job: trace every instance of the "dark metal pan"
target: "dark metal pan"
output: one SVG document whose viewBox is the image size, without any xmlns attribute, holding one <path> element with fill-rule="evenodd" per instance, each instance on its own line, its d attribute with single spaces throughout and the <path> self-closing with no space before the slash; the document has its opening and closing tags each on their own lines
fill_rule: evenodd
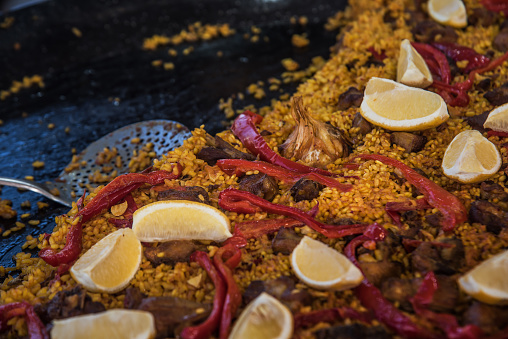
<svg viewBox="0 0 508 339">
<path fill-rule="evenodd" d="M 279 76 L 284 70 L 280 62 L 284 58 L 293 58 L 305 68 L 314 56 L 327 56 L 338 32 L 327 32 L 323 27 L 328 17 L 345 6 L 346 1 L 264 0 L 191 0 L 157 1 L 116 0 L 96 1 L 55 0 L 0 15 L 0 24 L 7 17 L 15 18 L 12 27 L 0 30 L 0 90 L 10 89 L 12 82 L 37 74 L 43 77 L 45 87 L 31 86 L 0 101 L 0 119 L 4 120 L 0 128 L 0 175 L 20 178 L 32 174 L 37 182 L 54 179 L 71 158 L 73 147 L 78 153 L 96 139 L 124 125 L 144 120 L 167 119 L 179 121 L 192 129 L 204 123 L 211 134 L 223 130 L 225 117 L 218 107 L 219 100 L 240 92 L 244 93 L 249 84 Z M 13 188 L 3 187 L 0 198 L 11 200 L 19 216 L 13 220 L 0 220 L 0 227 L 5 230 L 13 226 L 15 221 L 25 222 L 26 227 L 6 237 L 0 236 L 0 265 L 12 266 L 12 255 L 20 251 L 27 235 L 36 235 L 53 230 L 55 216 L 65 213 L 67 209 L 29 192 L 20 192 Z M 141 48 L 144 38 L 157 34 L 172 35 L 196 21 L 206 24 L 228 23 L 238 32 L 229 37 L 177 46 L 178 57 L 168 56 L 168 46 L 147 52 Z M 261 101 L 250 98 L 235 101 L 235 109 L 251 104 L 261 107 L 281 93 L 267 91 L 268 97 Z M 310 39 L 309 48 L 299 49 L 291 45 L 291 35 L 306 33 Z M 175 69 L 169 72 L 151 65 L 154 59 L 174 63 Z M 253 25 L 261 29 L 259 42 L 254 43 L 243 36 L 250 33 Z M 309 21 L 306 26 L 291 24 L 290 17 L 306 15 Z M 45 166 L 37 171 L 31 166 L 34 160 L 45 161 Z M 180 52 L 191 44 L 195 51 L 185 56 Z M 36 201 L 48 202 L 49 207 L 39 211 Z M 37 227 L 26 223 L 30 218 L 42 221 Z M 32 207 L 23 209 L 20 204 L 29 200 Z M 293 92 L 296 85 L 287 85 L 285 91 Z M 24 213 L 32 214 L 25 221 L 19 217 Z M 73 28 L 77 28 L 82 34 L 78 36 Z"/>
</svg>

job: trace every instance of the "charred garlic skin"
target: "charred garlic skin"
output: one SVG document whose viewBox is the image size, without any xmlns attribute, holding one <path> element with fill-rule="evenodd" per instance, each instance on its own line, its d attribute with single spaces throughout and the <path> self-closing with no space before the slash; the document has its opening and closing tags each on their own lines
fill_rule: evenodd
<svg viewBox="0 0 508 339">
<path fill-rule="evenodd" d="M 313 118 L 308 111 L 303 105 L 303 98 L 296 96 L 292 101 L 291 114 L 296 123 L 296 127 L 285 142 L 280 147 L 282 155 L 287 158 L 294 158 L 309 166 L 321 168 L 325 169 L 327 165 L 333 162 L 337 159 L 347 156 L 349 152 L 350 141 L 341 130 L 331 125 Z"/>
</svg>

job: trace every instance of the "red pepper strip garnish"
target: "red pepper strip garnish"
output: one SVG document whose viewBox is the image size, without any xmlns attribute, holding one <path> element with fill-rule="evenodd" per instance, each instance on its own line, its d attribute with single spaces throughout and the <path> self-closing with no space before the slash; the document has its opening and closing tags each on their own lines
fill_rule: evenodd
<svg viewBox="0 0 508 339">
<path fill-rule="evenodd" d="M 403 337 L 408 338 L 436 338 L 438 337 L 426 329 L 420 327 L 414 323 L 409 318 L 383 297 L 379 289 L 374 286 L 365 278 L 354 290 L 355 294 L 365 308 L 373 311 L 377 319 Z M 382 241 L 386 236 L 386 230 L 376 224 L 369 226 L 365 233 L 355 238 L 348 243 L 344 250 L 344 254 L 360 269 L 359 263 L 356 258 L 356 248 L 363 244 L 364 242 L 372 240 L 377 241 Z"/>
<path fill-rule="evenodd" d="M 81 211 L 84 207 L 84 199 L 86 198 L 87 190 L 85 189 L 81 197 L 77 200 L 76 204 L 77 204 L 78 211 Z"/>
<path fill-rule="evenodd" d="M 341 183 L 336 180 L 318 173 L 296 173 L 294 172 L 276 165 L 261 161 L 251 161 L 240 159 L 221 159 L 216 162 L 219 168 L 226 173 L 230 175 L 234 174 L 240 176 L 249 171 L 257 170 L 258 171 L 273 177 L 283 182 L 294 183 L 303 178 L 311 180 L 322 184 L 328 187 L 338 189 L 339 191 L 346 192 L 351 190 L 353 186 L 349 184 L 345 184 Z"/>
<path fill-rule="evenodd" d="M 190 260 L 199 264 L 207 273 L 210 278 L 213 282 L 215 287 L 215 293 L 213 303 L 212 311 L 207 319 L 202 323 L 196 326 L 188 327 L 184 328 L 180 334 L 180 337 L 184 339 L 202 339 L 209 338 L 211 335 L 219 326 L 225 299 L 226 297 L 226 283 L 206 253 L 201 251 L 196 251 L 191 255 Z"/>
<path fill-rule="evenodd" d="M 367 160 L 376 160 L 388 165 L 395 167 L 401 171 L 404 178 L 417 188 L 422 193 L 429 204 L 433 207 L 438 209 L 444 216 L 443 230 L 449 232 L 453 230 L 456 225 L 466 221 L 467 219 L 467 210 L 457 197 L 447 191 L 432 181 L 424 177 L 408 166 L 397 160 L 385 156 L 373 154 L 361 154 L 356 157 Z"/>
<path fill-rule="evenodd" d="M 367 50 L 371 53 L 374 58 L 379 61 L 382 61 L 387 58 L 386 54 L 382 50 L 381 53 L 379 53 L 373 48 L 375 47 L 369 47 Z"/>
<path fill-rule="evenodd" d="M 446 333 L 447 338 L 460 339 L 473 339 L 483 337 L 483 331 L 478 327 L 472 324 L 461 327 L 458 324 L 456 317 L 451 314 L 441 313 L 436 313 L 427 309 L 427 306 L 432 302 L 435 291 L 438 289 L 438 282 L 433 272 L 426 273 L 426 275 L 418 291 L 410 300 L 416 314 L 430 321 L 441 329 Z"/>
<path fill-rule="evenodd" d="M 431 45 L 438 49 L 442 52 L 447 56 L 455 61 L 459 61 L 468 60 L 468 63 L 464 70 L 465 73 L 468 73 L 473 70 L 487 66 L 491 60 L 489 58 L 481 54 L 477 53 L 474 49 L 453 43 L 441 42 L 435 42 Z"/>
<path fill-rule="evenodd" d="M 301 221 L 316 231 L 330 238 L 340 238 L 349 235 L 363 233 L 367 225 L 328 225 L 317 221 L 306 213 L 296 208 L 288 206 L 272 203 L 253 194 L 245 191 L 241 191 L 233 188 L 229 188 L 222 191 L 219 196 L 219 206 L 226 210 L 241 213 L 246 213 L 250 214 L 263 211 L 274 214 L 283 215 Z"/>
<path fill-rule="evenodd" d="M 246 239 L 257 238 L 264 234 L 270 234 L 275 232 L 282 228 L 291 228 L 299 226 L 304 226 L 306 223 L 290 218 L 285 218 L 281 219 L 270 219 L 245 221 L 236 223 L 235 226 L 234 234 L 245 238 Z"/>
<path fill-rule="evenodd" d="M 248 243 L 245 237 L 238 235 L 235 232 L 232 237 L 227 239 L 223 244 L 223 246 L 230 244 L 235 247 L 239 249 L 245 247 Z"/>
<path fill-rule="evenodd" d="M 507 137 L 508 137 L 508 132 L 504 132 L 489 130 L 487 133 L 488 137 L 492 136 Z"/>
<path fill-rule="evenodd" d="M 260 159 L 272 164 L 277 165 L 286 169 L 300 173 L 318 173 L 327 176 L 333 176 L 333 174 L 327 171 L 320 169 L 311 167 L 298 163 L 292 161 L 281 156 L 273 151 L 259 133 L 255 125 L 256 124 L 262 122 L 263 117 L 259 115 L 247 110 L 236 118 L 232 125 L 231 129 L 249 151 L 255 155 L 260 157 Z"/>
<path fill-rule="evenodd" d="M 129 194 L 124 198 L 128 205 L 123 215 L 124 219 L 111 218 L 107 220 L 118 228 L 132 228 L 133 216 L 133 214 L 138 208 L 131 194 Z"/>
<path fill-rule="evenodd" d="M 233 245 L 229 244 L 219 248 L 214 256 L 213 261 L 216 268 L 220 273 L 226 284 L 227 291 L 225 296 L 220 325 L 220 330 L 219 339 L 225 339 L 228 337 L 233 316 L 235 316 L 236 312 L 242 301 L 242 296 L 233 276 L 232 270 L 238 265 L 241 260 L 241 251 Z M 225 257 L 230 257 L 228 258 L 225 262 Z"/>
<path fill-rule="evenodd" d="M 428 66 L 438 64 L 439 68 L 433 70 L 434 67 L 429 67 L 444 83 L 449 84 L 451 80 L 451 72 L 448 61 L 445 55 L 437 49 L 428 44 L 415 42 L 411 42 L 411 44 L 425 60 Z M 433 62 L 427 62 L 427 60 L 433 60 Z"/>
<path fill-rule="evenodd" d="M 76 214 L 76 218 L 81 217 L 81 220 L 76 224 L 72 226 L 66 237 L 66 243 L 63 249 L 58 253 L 53 249 L 48 247 L 43 249 L 39 252 L 39 257 L 54 267 L 64 264 L 68 264 L 77 259 L 81 252 L 82 228 L 82 224 L 86 222 L 103 210 L 109 208 L 117 203 L 132 191 L 145 183 L 152 185 L 156 185 L 162 183 L 166 180 L 176 179 L 181 175 L 182 167 L 178 163 L 172 172 L 161 170 L 145 174 L 139 173 L 131 173 L 122 175 L 116 178 L 102 189 L 85 207 Z"/>
<path fill-rule="evenodd" d="M 44 325 L 40 319 L 34 311 L 33 306 L 25 302 L 16 302 L 14 303 L 6 304 L 0 306 L 0 331 L 4 331 L 7 327 L 7 321 L 11 318 L 17 316 L 23 316 L 26 322 L 30 339 L 49 339 L 49 335 Z"/>
<path fill-rule="evenodd" d="M 507 0 L 483 0 L 481 2 L 485 8 L 491 11 L 504 13 L 505 17 L 508 17 L 508 2 L 505 1 Z"/>
<path fill-rule="evenodd" d="M 372 319 L 372 314 L 369 312 L 360 312 L 354 309 L 347 307 L 339 307 L 337 308 L 333 308 L 314 311 L 306 313 L 299 313 L 294 316 L 294 326 L 295 330 L 304 327 L 309 327 L 317 324 L 321 322 L 332 323 L 339 320 L 346 319 L 352 319 L 361 321 L 365 323 L 371 323 Z"/>
</svg>

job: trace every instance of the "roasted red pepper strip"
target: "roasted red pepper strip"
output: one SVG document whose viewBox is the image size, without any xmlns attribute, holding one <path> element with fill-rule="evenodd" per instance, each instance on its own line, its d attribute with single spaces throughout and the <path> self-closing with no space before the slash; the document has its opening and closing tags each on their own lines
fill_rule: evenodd
<svg viewBox="0 0 508 339">
<path fill-rule="evenodd" d="M 234 234 L 245 238 L 246 239 L 257 238 L 264 234 L 270 234 L 275 232 L 282 228 L 291 228 L 299 226 L 304 226 L 306 223 L 290 218 L 285 218 L 281 219 L 275 219 L 253 220 L 239 222 L 235 224 Z"/>
<path fill-rule="evenodd" d="M 415 42 L 411 42 L 411 44 L 425 60 L 431 71 L 440 78 L 443 83 L 449 84 L 451 80 L 451 71 L 447 60 L 445 55 L 437 49 L 428 44 Z M 440 68 L 434 69 L 436 67 L 429 67 L 432 65 L 436 65 Z M 428 60 L 432 60 L 431 62 L 427 62 Z"/>
<path fill-rule="evenodd" d="M 241 259 L 241 250 L 230 244 L 227 244 L 218 249 L 213 259 L 214 265 L 220 273 L 226 284 L 226 290 L 227 290 L 224 303 L 220 325 L 219 339 L 225 339 L 228 337 L 233 316 L 235 316 L 236 312 L 242 301 L 242 295 L 234 279 L 232 271 L 239 263 Z"/>
<path fill-rule="evenodd" d="M 504 13 L 505 17 L 508 17 L 508 2 L 505 0 L 483 0 L 481 2 L 485 8 L 491 11 Z"/>
<path fill-rule="evenodd" d="M 447 56 L 455 61 L 459 61 L 468 60 L 468 63 L 464 70 L 465 73 L 468 73 L 473 70 L 487 66 L 491 60 L 489 58 L 481 54 L 477 53 L 474 49 L 453 43 L 443 42 L 435 42 L 431 44 L 433 46 L 442 52 Z"/>
<path fill-rule="evenodd" d="M 294 183 L 303 178 L 311 180 L 322 184 L 328 187 L 338 189 L 339 191 L 346 192 L 351 190 L 353 186 L 349 184 L 343 184 L 332 178 L 316 173 L 311 173 L 303 174 L 294 172 L 273 164 L 261 161 L 251 161 L 240 159 L 222 159 L 217 161 L 217 165 L 221 170 L 230 175 L 235 174 L 239 177 L 247 172 L 255 170 L 273 177 L 281 181 L 289 183 Z"/>
<path fill-rule="evenodd" d="M 282 215 L 301 221 L 316 231 L 330 238 L 340 238 L 349 235 L 358 234 L 362 233 L 366 229 L 367 225 L 328 225 L 317 221 L 308 214 L 296 208 L 272 203 L 253 194 L 245 191 L 241 191 L 233 188 L 228 188 L 221 192 L 219 196 L 219 206 L 224 209 L 233 212 L 250 214 L 263 211 L 270 213 Z"/>
<path fill-rule="evenodd" d="M 25 302 L 16 302 L 14 303 L 6 304 L 0 306 L 0 331 L 3 331 L 7 329 L 7 321 L 11 318 L 17 316 L 23 316 L 26 322 L 30 339 L 49 339 L 49 335 L 44 325 L 40 319 L 34 311 L 33 306 Z"/>
<path fill-rule="evenodd" d="M 368 280 L 364 278 L 360 285 L 353 290 L 355 294 L 365 308 L 373 311 L 377 319 L 403 337 L 408 338 L 417 338 L 421 339 L 434 338 L 438 338 L 438 336 L 427 330 L 418 326 L 409 318 L 383 297 L 379 289 L 372 285 Z M 386 231 L 378 225 L 374 224 L 367 229 L 364 234 L 351 240 L 345 248 L 344 253 L 356 266 L 360 268 L 359 263 L 356 258 L 356 248 L 363 244 L 364 242 L 373 240 L 376 241 L 382 241 L 386 236 Z"/>
<path fill-rule="evenodd" d="M 124 219 L 111 218 L 107 220 L 116 226 L 116 227 L 121 228 L 132 228 L 133 217 L 133 213 L 138 209 L 138 207 L 134 200 L 134 199 L 131 194 L 127 194 L 124 200 L 128 203 L 127 208 L 123 214 L 124 218 Z"/>
<path fill-rule="evenodd" d="M 277 165 L 286 169 L 300 173 L 309 173 L 313 172 L 328 176 L 333 176 L 333 174 L 327 171 L 297 163 L 283 157 L 273 151 L 259 133 L 255 125 L 256 124 L 261 122 L 263 118 L 259 115 L 247 110 L 236 118 L 231 128 L 234 133 L 248 150 L 255 155 L 260 157 L 260 159 L 272 164 Z"/>
<path fill-rule="evenodd" d="M 380 155 L 372 154 L 361 154 L 356 157 L 367 160 L 376 160 L 399 169 L 406 180 L 416 187 L 424 196 L 428 203 L 433 207 L 438 209 L 443 214 L 444 218 L 443 230 L 449 232 L 453 230 L 456 225 L 465 222 L 467 219 L 467 211 L 465 207 L 459 199 L 432 181 L 424 177 L 408 166 L 397 160 Z"/>
<path fill-rule="evenodd" d="M 508 137 L 508 132 L 504 132 L 498 131 L 489 130 L 487 133 L 488 137 L 492 136 L 507 137 Z"/>
<path fill-rule="evenodd" d="M 294 315 L 294 326 L 295 330 L 304 327 L 309 327 L 317 324 L 321 322 L 333 323 L 333 322 L 345 319 L 352 319 L 361 321 L 365 323 L 371 323 L 372 319 L 371 313 L 365 312 L 360 312 L 354 309 L 347 307 L 338 307 L 340 308 L 335 308 L 319 310 L 306 313 L 302 313 Z"/>
<path fill-rule="evenodd" d="M 219 326 L 226 296 L 226 285 L 225 281 L 212 262 L 207 253 L 200 251 L 196 251 L 191 256 L 190 260 L 199 264 L 207 273 L 210 278 L 213 282 L 215 287 L 215 292 L 212 311 L 207 319 L 202 323 L 196 326 L 188 327 L 184 328 L 180 334 L 180 337 L 184 339 L 202 339 L 209 338 L 212 334 Z"/>
<path fill-rule="evenodd" d="M 436 313 L 427 309 L 427 306 L 432 302 L 435 291 L 438 289 L 438 282 L 433 272 L 426 273 L 426 275 L 417 293 L 410 299 L 416 314 L 428 320 L 437 326 L 446 333 L 447 338 L 460 339 L 474 339 L 483 337 L 483 331 L 478 327 L 471 324 L 463 327 L 459 327 L 456 317 L 450 314 L 440 313 Z"/>
<path fill-rule="evenodd" d="M 77 218 L 81 217 L 81 220 L 71 228 L 66 237 L 66 243 L 63 249 L 57 253 L 53 248 L 44 248 L 39 253 L 39 257 L 54 267 L 64 264 L 68 264 L 77 259 L 81 251 L 82 243 L 82 224 L 88 221 L 103 210 L 108 208 L 116 204 L 128 194 L 135 189 L 146 183 L 153 185 L 162 184 L 166 179 L 170 180 L 180 177 L 182 167 L 178 163 L 172 172 L 161 170 L 145 174 L 139 173 L 131 173 L 122 175 L 116 178 L 106 186 L 82 209 L 74 216 Z"/>
</svg>

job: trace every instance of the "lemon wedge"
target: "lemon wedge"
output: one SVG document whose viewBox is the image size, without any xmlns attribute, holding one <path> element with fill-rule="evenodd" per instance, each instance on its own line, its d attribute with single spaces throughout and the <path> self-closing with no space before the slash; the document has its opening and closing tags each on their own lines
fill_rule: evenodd
<svg viewBox="0 0 508 339">
<path fill-rule="evenodd" d="M 364 97 L 360 109 L 362 115 L 365 119 L 374 124 L 393 131 L 413 131 L 422 130 L 438 126 L 449 118 L 446 104 L 442 98 L 438 94 L 421 89 L 407 86 L 388 79 L 372 77 L 368 82 L 364 92 Z"/>
<path fill-rule="evenodd" d="M 292 314 L 289 309 L 276 299 L 267 293 L 263 292 L 254 300 L 250 303 L 242 313 L 236 322 L 228 339 L 288 339 L 292 337 L 293 331 L 293 319 Z"/>
<path fill-rule="evenodd" d="M 495 145 L 484 137 L 481 133 L 475 130 L 466 130 L 457 135 L 448 146 L 445 152 L 442 163 L 442 168 L 445 175 L 458 181 L 464 183 L 474 183 L 483 181 L 495 174 L 499 169 L 502 163 L 501 156 Z"/>
<path fill-rule="evenodd" d="M 467 26 L 467 16 L 466 9 L 464 3 L 460 0 L 429 0 L 427 6 L 429 15 L 436 21 L 444 25 L 451 26 L 455 28 L 462 28 Z"/>
<path fill-rule="evenodd" d="M 74 317 L 62 320 L 54 320 L 50 335 L 52 339 L 127 339 L 145 339 L 154 338 L 156 333 L 155 326 L 155 321 L 153 315 L 149 312 L 136 310 L 113 309 L 104 312 Z"/>
<path fill-rule="evenodd" d="M 408 39 L 404 39 L 401 43 L 397 70 L 397 81 L 406 85 L 414 87 L 425 88 L 432 84 L 433 80 L 432 76 L 428 67 L 422 56 L 414 49 Z"/>
<path fill-rule="evenodd" d="M 136 237 L 131 229 L 125 228 L 116 231 L 108 235 L 94 245 L 82 256 L 77 260 L 70 270 L 70 273 L 75 280 L 80 283 L 88 290 L 94 292 L 98 292 L 115 293 L 125 288 L 133 278 L 139 268 L 142 256 L 142 247 L 140 242 Z"/>
<path fill-rule="evenodd" d="M 458 279 L 458 283 L 462 290 L 473 297 L 485 303 L 494 304 L 508 304 L 508 250 L 505 250 L 480 264 L 460 278 Z"/>
<path fill-rule="evenodd" d="M 484 128 L 488 128 L 500 132 L 508 132 L 508 102 L 498 107 L 490 112 L 483 126 Z"/>
<path fill-rule="evenodd" d="M 144 206 L 136 211 L 133 215 L 133 225 L 132 229 L 139 240 L 145 242 L 167 241 L 174 240 L 209 240 L 221 242 L 231 237 L 230 226 L 230 222 L 227 216 L 217 209 L 206 204 L 184 200 L 171 200 L 167 201 L 159 201 Z"/>
<path fill-rule="evenodd" d="M 362 272 L 344 255 L 321 242 L 305 236 L 295 248 L 291 254 L 290 258 L 290 262 L 296 276 L 306 284 L 316 289 L 329 290 L 343 290 L 355 287 L 363 280 Z"/>
</svg>

